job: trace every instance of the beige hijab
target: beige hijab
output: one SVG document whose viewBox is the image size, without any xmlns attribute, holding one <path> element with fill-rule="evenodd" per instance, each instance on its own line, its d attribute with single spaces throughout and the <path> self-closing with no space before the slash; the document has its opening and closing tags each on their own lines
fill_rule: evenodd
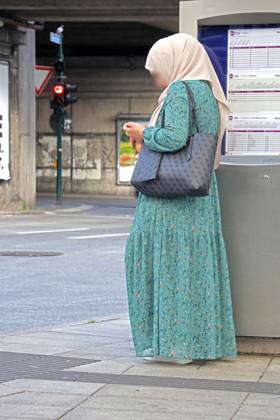
<svg viewBox="0 0 280 420">
<path fill-rule="evenodd" d="M 177 80 L 209 80 L 213 93 L 217 100 L 220 113 L 220 125 L 218 133 L 218 139 L 214 167 L 216 170 L 219 166 L 221 153 L 221 148 L 222 138 L 227 125 L 230 109 L 219 80 L 206 51 L 203 45 L 195 38 L 189 34 L 185 33 L 177 33 L 160 39 L 154 43 L 148 53 L 145 66 L 149 71 L 155 71 L 160 72 L 168 85 L 162 92 L 158 99 L 158 105 L 155 109 L 149 122 L 149 126 L 154 126 L 170 85 L 173 82 Z"/>
</svg>

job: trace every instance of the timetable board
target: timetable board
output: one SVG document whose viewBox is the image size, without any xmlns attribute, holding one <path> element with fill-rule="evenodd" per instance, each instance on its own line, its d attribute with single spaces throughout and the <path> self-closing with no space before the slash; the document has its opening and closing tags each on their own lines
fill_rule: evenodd
<svg viewBox="0 0 280 420">
<path fill-rule="evenodd" d="M 231 154 L 280 154 L 280 28 L 262 28 L 228 29 L 227 77 L 227 96 L 231 109 L 227 130 L 226 153 Z"/>
<path fill-rule="evenodd" d="M 214 67 L 230 106 L 231 112 L 222 144 L 222 154 L 241 155 L 280 155 L 280 24 L 245 24 L 243 25 L 207 25 L 199 27 L 198 36 L 199 41 L 204 45 Z"/>
</svg>

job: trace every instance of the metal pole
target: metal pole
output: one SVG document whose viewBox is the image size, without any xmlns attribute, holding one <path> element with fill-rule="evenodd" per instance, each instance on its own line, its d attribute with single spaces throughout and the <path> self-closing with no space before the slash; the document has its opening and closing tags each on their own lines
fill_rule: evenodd
<svg viewBox="0 0 280 420">
<path fill-rule="evenodd" d="M 63 110 L 59 110 L 59 114 L 57 120 L 57 128 L 56 132 L 57 136 L 57 167 L 56 188 L 56 198 L 57 204 L 62 204 L 62 128 L 64 121 L 64 110 L 62 109 Z M 63 49 L 63 32 L 60 33 L 61 39 L 61 41 L 59 45 L 59 61 L 63 62 L 64 60 Z M 61 81 L 64 75 L 63 71 L 63 67 L 62 67 L 59 74 L 60 78 Z"/>
<path fill-rule="evenodd" d="M 57 204 L 62 204 L 62 153 L 62 143 L 61 126 L 61 122 L 62 116 L 59 116 L 58 120 L 57 129 L 57 167 L 56 188 L 56 198 Z"/>
</svg>

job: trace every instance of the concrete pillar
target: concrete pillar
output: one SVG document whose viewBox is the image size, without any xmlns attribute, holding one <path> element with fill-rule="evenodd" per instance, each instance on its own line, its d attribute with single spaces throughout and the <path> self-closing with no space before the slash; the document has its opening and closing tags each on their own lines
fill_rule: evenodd
<svg viewBox="0 0 280 420">
<path fill-rule="evenodd" d="M 34 80 L 35 52 L 35 37 L 34 30 L 30 29 L 21 29 L 17 30 L 4 28 L 0 29 L 1 44 L 0 53 L 1 59 L 9 63 L 10 117 L 10 169 L 11 179 L 8 181 L 0 182 L 0 210 L 8 211 L 10 210 L 15 211 L 31 209 L 35 207 L 36 179 L 35 152 L 35 103 Z"/>
</svg>

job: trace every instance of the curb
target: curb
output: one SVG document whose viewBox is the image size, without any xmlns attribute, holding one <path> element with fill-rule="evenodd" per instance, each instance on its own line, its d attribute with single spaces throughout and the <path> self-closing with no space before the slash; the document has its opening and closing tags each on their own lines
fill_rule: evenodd
<svg viewBox="0 0 280 420">
<path fill-rule="evenodd" d="M 120 319 L 126 318 L 128 317 L 128 313 L 122 313 L 118 314 L 113 314 L 115 315 L 97 317 L 92 320 L 85 320 L 74 322 L 58 325 L 53 325 L 45 326 L 30 328 L 26 330 L 21 330 L 14 332 L 0 332 L 0 337 L 7 336 L 14 336 L 18 335 L 34 333 L 42 331 L 51 331 L 56 330 L 59 328 L 64 328 L 88 324 L 92 324 L 93 325 L 97 323 L 113 321 Z"/>
</svg>

